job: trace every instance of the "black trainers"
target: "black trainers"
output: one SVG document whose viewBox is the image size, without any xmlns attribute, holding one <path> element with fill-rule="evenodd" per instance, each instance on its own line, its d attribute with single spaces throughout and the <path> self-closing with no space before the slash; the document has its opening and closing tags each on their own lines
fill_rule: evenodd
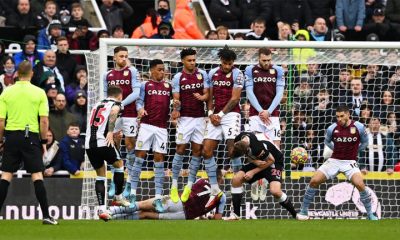
<svg viewBox="0 0 400 240">
<path fill-rule="evenodd" d="M 51 217 L 47 217 L 49 218 L 44 218 L 42 222 L 44 225 L 58 225 L 58 222 L 54 219 Z"/>
</svg>

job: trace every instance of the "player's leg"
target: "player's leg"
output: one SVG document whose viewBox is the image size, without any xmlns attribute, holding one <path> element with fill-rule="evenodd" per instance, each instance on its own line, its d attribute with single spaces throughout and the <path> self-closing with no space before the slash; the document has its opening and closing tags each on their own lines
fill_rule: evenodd
<svg viewBox="0 0 400 240">
<path fill-rule="evenodd" d="M 0 212 L 2 208 L 2 207 L 7 196 L 9 186 L 13 176 L 13 173 L 9 172 L 5 172 L 3 171 L 1 176 L 0 185 Z"/>
<path fill-rule="evenodd" d="M 112 175 L 110 184 L 108 192 L 108 198 L 111 199 L 114 197 L 115 193 L 115 184 L 113 180 L 113 178 L 115 170 L 113 166 L 111 165 L 109 165 L 111 174 Z"/>
<path fill-rule="evenodd" d="M 123 119 L 122 117 L 123 127 L 123 133 L 125 136 L 125 144 L 127 153 L 126 158 L 126 167 L 128 171 L 128 175 L 123 194 L 124 197 L 129 197 L 131 190 L 131 179 L 132 171 L 135 159 L 135 148 L 138 125 L 137 120 L 138 119 L 129 117 L 124 117 Z"/>
<path fill-rule="evenodd" d="M 231 158 L 231 167 L 234 173 L 239 171 L 241 169 L 242 165 L 241 159 L 240 157 L 236 158 L 232 158 L 233 153 L 234 141 L 235 137 L 240 134 L 240 127 L 241 117 L 239 113 L 231 112 L 230 111 L 221 121 L 221 125 L 223 133 L 223 136 L 226 141 L 228 154 L 228 157 Z"/>
<path fill-rule="evenodd" d="M 216 161 L 214 157 L 214 152 L 218 145 L 218 140 L 209 139 L 205 139 L 203 143 L 203 150 L 202 155 L 203 155 L 206 172 L 208 176 L 211 187 L 212 194 L 217 194 L 220 192 L 217 180 L 217 166 Z"/>
<path fill-rule="evenodd" d="M 178 181 L 179 175 L 183 165 L 183 161 L 186 148 L 186 144 L 178 144 L 177 142 L 176 151 L 173 159 L 172 166 L 172 183 L 170 193 L 171 198 L 174 202 L 178 202 L 179 200 L 178 187 Z"/>
<path fill-rule="evenodd" d="M 356 172 L 354 173 L 353 173 L 350 179 L 352 183 L 358 190 L 360 194 L 360 199 L 364 206 L 367 212 L 368 218 L 370 220 L 378 220 L 378 219 L 372 211 L 372 209 L 371 205 L 372 201 L 370 192 L 366 189 L 365 184 L 363 180 L 363 178 L 360 172 Z"/>
<path fill-rule="evenodd" d="M 124 180 L 124 168 L 123 161 L 120 159 L 113 163 L 115 170 L 113 177 L 113 180 L 115 184 L 115 195 L 113 200 L 112 205 L 125 206 L 129 206 L 130 202 L 125 199 L 122 195 Z"/>
<path fill-rule="evenodd" d="M 190 195 L 193 184 L 196 180 L 197 173 L 200 166 L 203 146 L 202 144 L 199 144 L 192 141 L 191 144 L 192 154 L 191 159 L 189 163 L 189 174 L 188 181 L 181 196 L 181 201 L 185 203 L 188 199 Z"/>
<path fill-rule="evenodd" d="M 281 182 L 277 181 L 270 181 L 270 191 L 271 193 L 274 197 L 277 202 L 279 202 L 280 205 L 290 212 L 290 214 L 294 217 L 292 218 L 296 218 L 297 213 L 292 203 L 287 195 L 282 191 L 281 186 Z"/>
<path fill-rule="evenodd" d="M 241 203 L 243 195 L 244 190 L 243 189 L 243 183 L 245 183 L 246 182 L 244 177 L 245 173 L 242 169 L 236 173 L 232 179 L 231 193 L 232 195 L 232 201 L 234 216 L 237 219 L 239 219 L 241 215 Z"/>
<path fill-rule="evenodd" d="M 153 140 L 152 147 L 154 156 L 155 188 L 155 195 L 156 199 L 154 202 L 155 210 L 160 213 L 164 211 L 161 201 L 164 184 L 164 157 L 167 153 L 168 143 L 168 134 L 167 129 L 157 127 L 154 131 L 155 131 L 155 136 Z"/>
</svg>

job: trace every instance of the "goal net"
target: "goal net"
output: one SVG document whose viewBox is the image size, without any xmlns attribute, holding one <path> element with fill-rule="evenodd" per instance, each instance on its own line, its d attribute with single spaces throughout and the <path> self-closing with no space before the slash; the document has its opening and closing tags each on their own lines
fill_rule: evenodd
<svg viewBox="0 0 400 240">
<path fill-rule="evenodd" d="M 112 57 L 114 47 L 122 45 L 128 47 L 131 62 L 140 72 L 141 80 L 149 79 L 149 61 L 156 58 L 164 60 L 166 71 L 166 79 L 171 80 L 174 75 L 182 70 L 179 53 L 185 47 L 194 47 L 197 51 L 197 66 L 207 71 L 219 65 L 218 50 L 227 45 L 239 55 L 234 65 L 242 71 L 249 65 L 258 63 L 258 47 L 270 47 L 273 51 L 273 63 L 282 66 L 285 71 L 285 93 L 280 107 L 281 141 L 281 148 L 285 156 L 285 171 L 282 188 L 292 200 L 296 209 L 299 209 L 308 183 L 313 173 L 329 155 L 329 151 L 324 150 L 324 136 L 326 128 L 336 120 L 334 108 L 344 104 L 351 108 L 352 118 L 361 122 L 367 127 L 369 143 L 367 149 L 360 155 L 359 164 L 365 173 L 366 184 L 373 195 L 373 209 L 380 218 L 400 218 L 400 173 L 393 172 L 399 159 L 399 114 L 400 58 L 396 48 L 400 48 L 400 44 L 373 43 L 328 42 L 224 41 L 147 40 L 115 39 L 102 39 L 99 50 L 86 55 L 89 72 L 89 108 L 103 97 L 101 74 L 113 67 Z M 321 185 L 309 212 L 311 218 L 366 218 L 365 210 L 360 200 L 358 191 L 340 174 L 337 178 Z M 251 185 L 245 185 L 246 193 L 242 205 L 242 218 L 289 218 L 289 214 L 276 203 L 270 193 L 262 194 L 269 185 L 264 182 L 260 182 L 252 186 L 255 194 L 251 195 Z M 94 173 L 86 158 L 85 175 L 82 193 L 83 218 L 92 219 L 97 201 L 94 191 Z M 152 155 L 148 154 L 138 189 L 138 199 L 146 199 L 154 196 L 154 180 Z M 219 167 L 227 172 L 223 189 L 227 193 L 228 201 L 224 215 L 229 215 L 231 210 L 230 199 L 230 180 L 232 176 L 224 142 L 220 142 L 215 155 Z M 171 179 L 172 160 L 175 153 L 175 129 L 170 123 L 168 153 L 165 159 L 165 180 L 164 194 L 169 194 Z M 291 164 L 290 156 L 291 149 L 301 146 L 308 151 L 308 163 L 296 166 Z M 242 131 L 248 128 L 248 104 L 244 89 L 240 103 L 242 114 Z M 190 150 L 187 150 L 178 188 L 182 191 L 187 179 Z M 204 165 L 197 176 L 204 177 Z"/>
</svg>

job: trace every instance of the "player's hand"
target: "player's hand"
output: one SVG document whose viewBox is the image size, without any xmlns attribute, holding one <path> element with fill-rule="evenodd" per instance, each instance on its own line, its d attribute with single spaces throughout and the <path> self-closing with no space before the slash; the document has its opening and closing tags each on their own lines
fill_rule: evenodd
<svg viewBox="0 0 400 240">
<path fill-rule="evenodd" d="M 253 160 L 252 163 L 258 167 L 264 167 L 267 163 L 265 161 L 257 160 Z"/>
<path fill-rule="evenodd" d="M 206 101 L 207 100 L 205 96 L 198 93 L 193 93 L 193 95 L 197 100 L 202 101 Z"/>
<path fill-rule="evenodd" d="M 250 171 L 248 172 L 246 172 L 244 176 L 244 177 L 246 181 L 250 181 L 254 176 L 254 172 Z"/>
<path fill-rule="evenodd" d="M 221 121 L 221 118 L 216 114 L 211 114 L 209 118 L 211 122 L 214 126 L 219 126 Z"/>
<path fill-rule="evenodd" d="M 361 169 L 361 173 L 364 175 L 367 175 L 368 174 L 368 170 L 364 168 L 365 169 Z"/>
<path fill-rule="evenodd" d="M 143 108 L 139 110 L 138 113 L 138 117 L 137 118 L 139 119 L 143 117 L 144 116 L 148 115 L 146 110 Z"/>
<path fill-rule="evenodd" d="M 123 134 L 122 130 L 120 130 L 118 131 L 114 133 L 113 132 L 114 138 L 118 139 L 122 139 L 123 135 Z"/>
<path fill-rule="evenodd" d="M 49 167 L 51 168 L 48 168 L 44 170 L 44 176 L 48 177 L 52 176 L 54 172 L 54 168 L 53 167 Z"/>
<path fill-rule="evenodd" d="M 174 99 L 173 102 L 173 108 L 175 109 L 179 109 L 181 106 L 181 102 L 178 100 Z"/>
<path fill-rule="evenodd" d="M 174 121 L 178 119 L 179 117 L 180 119 L 180 112 L 174 109 L 171 114 L 172 120 Z"/>
<path fill-rule="evenodd" d="M 266 110 L 262 110 L 259 114 L 259 116 L 261 120 L 264 124 L 269 125 L 271 124 L 270 115 L 268 111 Z"/>
<path fill-rule="evenodd" d="M 114 136 L 113 132 L 108 132 L 106 136 L 105 142 L 106 140 L 107 147 L 111 147 L 110 146 L 114 147 Z"/>
<path fill-rule="evenodd" d="M 388 175 L 390 175 L 394 173 L 394 169 L 391 168 L 387 168 L 386 171 Z"/>
</svg>

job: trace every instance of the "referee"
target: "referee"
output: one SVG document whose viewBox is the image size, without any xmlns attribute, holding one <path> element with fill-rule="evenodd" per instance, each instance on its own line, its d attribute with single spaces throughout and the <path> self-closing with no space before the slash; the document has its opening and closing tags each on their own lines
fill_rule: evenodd
<svg viewBox="0 0 400 240">
<path fill-rule="evenodd" d="M 7 195 L 8 188 L 14 174 L 18 169 L 22 161 L 28 173 L 31 173 L 31 177 L 34 184 L 35 193 L 40 205 L 43 215 L 43 224 L 49 224 L 54 225 L 58 224 L 49 214 L 46 190 L 44 185 L 42 172 L 44 168 L 42 158 L 42 150 L 45 151 L 47 141 L 46 136 L 48 128 L 48 101 L 45 92 L 41 89 L 31 84 L 30 81 L 33 74 L 31 62 L 27 61 L 23 61 L 18 67 L 17 73 L 19 81 L 12 86 L 6 89 L 0 96 L 0 146 L 4 145 L 3 163 L 1 167 L 2 173 L 0 183 L 0 211 Z M 6 141 L 3 144 L 3 135 Z M 38 116 L 40 119 L 40 127 L 38 121 Z M 4 123 L 7 118 L 7 124 Z"/>
</svg>

